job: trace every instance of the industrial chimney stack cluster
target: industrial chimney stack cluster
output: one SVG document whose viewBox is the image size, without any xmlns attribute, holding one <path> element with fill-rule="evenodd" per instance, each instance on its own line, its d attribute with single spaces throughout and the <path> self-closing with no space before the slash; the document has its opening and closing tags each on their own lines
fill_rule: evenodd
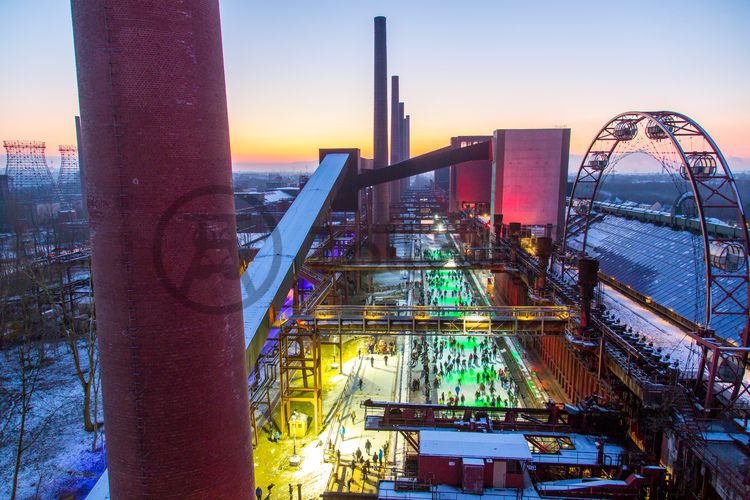
<svg viewBox="0 0 750 500">
<path fill-rule="evenodd" d="M 410 158 L 410 117 L 405 115 L 404 106 L 399 97 L 399 76 L 395 75 L 391 76 L 391 123 L 390 146 L 390 163 L 388 159 L 388 132 L 387 85 L 387 51 L 386 18 L 378 15 L 374 20 L 374 110 L 373 167 L 376 169 L 399 163 Z M 374 224 L 379 225 L 388 224 L 390 219 L 390 204 L 400 202 L 401 194 L 409 186 L 409 178 L 374 187 Z M 374 237 L 373 250 L 376 254 L 385 255 L 388 247 L 387 235 L 380 233 Z"/>
</svg>

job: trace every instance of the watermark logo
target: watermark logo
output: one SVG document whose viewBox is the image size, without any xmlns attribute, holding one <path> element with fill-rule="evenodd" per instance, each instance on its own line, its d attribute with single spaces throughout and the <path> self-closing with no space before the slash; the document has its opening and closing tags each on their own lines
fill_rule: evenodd
<svg viewBox="0 0 750 500">
<path fill-rule="evenodd" d="M 230 186 L 210 185 L 190 191 L 173 202 L 158 220 L 153 245 L 153 258 L 159 281 L 168 292 L 187 307 L 208 314 L 225 314 L 239 311 L 250 306 L 267 292 L 274 282 L 280 270 L 282 258 L 280 233 L 272 231 L 278 223 L 261 198 L 253 197 L 243 198 L 243 204 L 247 204 L 238 217 L 236 213 L 216 213 L 216 207 L 233 207 L 234 193 Z M 262 246 L 258 262 L 250 266 L 243 277 L 239 255 L 247 258 Z M 238 301 L 236 293 L 228 293 L 227 287 L 236 288 L 239 282 L 242 294 Z M 235 229 L 236 217 L 238 230 L 250 236 L 240 239 L 240 246 Z"/>
</svg>

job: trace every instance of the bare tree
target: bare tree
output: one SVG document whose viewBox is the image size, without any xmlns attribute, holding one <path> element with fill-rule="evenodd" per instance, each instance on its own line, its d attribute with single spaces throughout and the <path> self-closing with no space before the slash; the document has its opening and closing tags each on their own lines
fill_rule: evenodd
<svg viewBox="0 0 750 500">
<path fill-rule="evenodd" d="M 94 432 L 98 426 L 97 418 L 98 408 L 94 409 L 95 416 L 92 420 L 92 396 L 98 370 L 98 354 L 96 346 L 96 333 L 93 304 L 93 296 L 91 287 L 88 295 L 91 305 L 91 309 L 88 321 L 83 321 L 76 311 L 76 302 L 72 295 L 72 284 L 68 275 L 67 283 L 62 272 L 58 270 L 59 303 L 49 286 L 45 286 L 44 290 L 48 297 L 49 302 L 55 304 L 59 319 L 63 337 L 66 341 L 73 360 L 76 375 L 83 391 L 83 417 L 84 427 L 87 432 Z M 65 298 L 67 289 L 69 297 Z M 98 396 L 96 402 L 98 407 Z"/>
<path fill-rule="evenodd" d="M 93 418 L 96 425 L 94 425 L 92 444 L 92 451 L 96 451 L 97 447 L 97 443 L 99 432 L 99 424 L 98 420 L 99 410 L 99 394 L 101 383 L 101 374 L 100 370 L 95 370 L 96 374 L 92 388 L 94 396 L 93 397 Z M 92 317 L 92 323 L 93 321 L 93 315 Z M 97 363 L 98 361 L 98 355 L 97 357 Z"/>
<path fill-rule="evenodd" d="M 23 453 L 33 444 L 33 440 L 27 439 L 26 432 L 26 425 L 28 416 L 32 408 L 32 399 L 35 391 L 39 373 L 39 364 L 35 362 L 32 358 L 30 346 L 26 340 L 18 348 L 18 372 L 20 380 L 20 386 L 18 406 L 17 407 L 20 412 L 20 420 L 17 441 L 13 476 L 12 481 L 11 500 L 16 498 L 18 482 L 18 478 L 21 466 Z"/>
</svg>

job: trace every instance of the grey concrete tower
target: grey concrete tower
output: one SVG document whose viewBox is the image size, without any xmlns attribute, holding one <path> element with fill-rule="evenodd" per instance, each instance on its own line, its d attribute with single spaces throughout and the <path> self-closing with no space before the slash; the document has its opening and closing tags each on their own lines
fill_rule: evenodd
<svg viewBox="0 0 750 500">
<path fill-rule="evenodd" d="M 401 162 L 402 144 L 401 124 L 403 119 L 403 103 L 399 103 L 399 77 L 395 74 L 391 79 L 391 139 L 390 164 Z M 401 181 L 395 181 L 390 183 L 390 196 L 392 203 L 397 203 L 400 199 L 400 195 Z"/>
<path fill-rule="evenodd" d="M 375 169 L 386 167 L 388 163 L 388 130 L 387 71 L 386 17 L 379 16 L 374 18 L 374 126 L 373 149 L 373 165 Z M 389 223 L 389 217 L 390 193 L 388 184 L 379 184 L 373 188 L 373 221 L 375 225 L 384 225 Z M 379 230 L 373 237 L 373 257 L 387 258 L 388 236 Z"/>
</svg>

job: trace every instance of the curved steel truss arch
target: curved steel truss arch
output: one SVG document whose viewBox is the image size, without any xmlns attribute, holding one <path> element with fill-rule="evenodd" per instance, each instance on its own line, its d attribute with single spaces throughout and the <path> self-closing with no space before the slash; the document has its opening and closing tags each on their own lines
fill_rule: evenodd
<svg viewBox="0 0 750 500">
<path fill-rule="evenodd" d="M 702 324 L 709 330 L 716 318 L 723 315 L 741 315 L 745 318 L 741 332 L 717 332 L 722 338 L 739 338 L 743 348 L 750 345 L 748 315 L 750 308 L 750 288 L 748 284 L 750 246 L 746 229 L 735 236 L 720 236 L 710 232 L 706 227 L 711 214 L 717 212 L 732 213 L 739 227 L 747 228 L 745 215 L 735 181 L 725 158 L 714 141 L 704 129 L 692 119 L 682 114 L 669 111 L 641 112 L 633 111 L 618 115 L 605 124 L 591 143 L 577 173 L 566 212 L 564 236 L 562 243 L 563 255 L 566 255 L 568 238 L 582 233 L 581 256 L 586 254 L 588 232 L 594 204 L 603 180 L 620 159 L 634 153 L 644 153 L 661 162 L 664 169 L 683 182 L 687 189 L 682 195 L 694 198 L 698 220 L 700 224 L 705 276 L 705 307 Z"/>
</svg>

